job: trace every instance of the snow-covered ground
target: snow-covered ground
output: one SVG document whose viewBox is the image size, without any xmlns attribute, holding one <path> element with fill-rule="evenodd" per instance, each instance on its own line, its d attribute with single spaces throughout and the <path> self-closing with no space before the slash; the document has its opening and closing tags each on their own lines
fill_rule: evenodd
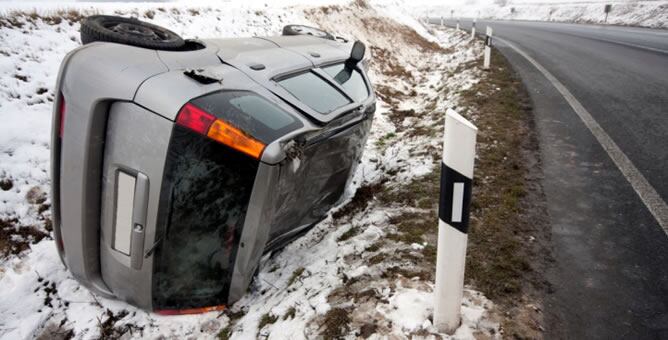
<svg viewBox="0 0 668 340">
<path fill-rule="evenodd" d="M 432 171 L 434 167 L 433 151 L 440 147 L 440 135 L 409 134 L 411 129 L 434 125 L 446 108 L 456 105 L 456 91 L 475 83 L 479 69 L 466 69 L 450 77 L 451 72 L 481 55 L 480 43 L 471 43 L 462 33 L 429 30 L 419 24 L 401 8 L 390 2 L 380 3 L 374 7 L 355 5 L 316 7 L 286 7 L 285 0 L 278 5 L 256 7 L 251 0 L 250 5 L 192 5 L 183 3 L 123 4 L 49 3 L 38 7 L 34 4 L 1 3 L 0 30 L 0 153 L 0 220 L 9 221 L 12 228 L 29 227 L 42 233 L 49 232 L 49 141 L 53 92 L 60 61 L 67 52 L 79 45 L 78 14 L 109 13 L 135 16 L 169 28 L 186 37 L 227 37 L 277 34 L 288 23 L 319 25 L 338 34 L 359 39 L 372 46 L 371 76 L 376 86 L 411 95 L 401 103 L 380 102 L 362 163 L 356 175 L 355 187 L 368 186 L 384 180 L 387 186 L 399 186 Z M 213 338 L 220 334 L 244 340 L 263 336 L 273 339 L 313 338 L 327 327 L 327 317 L 338 311 L 349 313 L 341 334 L 350 339 L 363 333 L 372 338 L 421 336 L 429 338 L 437 335 L 430 321 L 432 310 L 432 282 L 419 277 L 386 274 L 388 269 L 414 266 L 409 260 L 397 259 L 371 263 L 369 257 L 385 253 L 402 252 L 418 258 L 426 244 L 386 242 L 378 249 L 370 250 L 395 229 L 389 219 L 403 212 L 421 213 L 417 208 L 387 206 L 373 202 L 347 219 L 327 218 L 307 234 L 263 261 L 259 276 L 246 296 L 224 313 L 164 317 L 145 312 L 121 302 L 95 296 L 76 282 L 60 263 L 53 240 L 49 236 L 0 261 L 0 339 L 52 338 L 72 335 L 78 339 L 91 339 L 105 336 L 131 338 Z M 462 308 L 463 324 L 452 337 L 456 339 L 495 338 L 501 336 L 493 304 L 478 292 L 467 288 Z M 424 117 L 408 117 L 398 122 L 389 118 L 395 110 L 413 110 L 425 113 Z M 32 236 L 16 234 L 13 238 L 31 240 Z M 339 293 L 349 288 L 352 297 Z M 353 281 L 363 282 L 364 288 L 356 287 Z M 25 13 L 13 13 L 18 8 Z"/>
<path fill-rule="evenodd" d="M 608 4 L 613 5 L 607 19 L 607 24 L 639 26 L 661 28 L 668 28 L 668 1 L 662 0 L 641 1 L 617 0 L 549 0 L 528 1 L 524 0 L 495 0 L 473 0 L 465 2 L 458 1 L 435 3 L 426 2 L 420 5 L 411 7 L 413 15 L 420 16 L 443 17 L 447 18 L 454 17 L 514 20 L 548 21 L 586 23 L 594 23 L 601 24 L 605 22 L 604 6 Z"/>
</svg>

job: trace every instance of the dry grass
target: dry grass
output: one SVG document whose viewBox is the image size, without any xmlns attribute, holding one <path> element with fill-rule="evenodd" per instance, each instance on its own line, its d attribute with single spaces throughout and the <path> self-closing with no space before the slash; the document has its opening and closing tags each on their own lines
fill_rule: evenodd
<svg viewBox="0 0 668 340">
<path fill-rule="evenodd" d="M 17 255 L 29 248 L 31 244 L 35 244 L 39 242 L 43 239 L 50 236 L 49 234 L 33 226 L 19 226 L 17 219 L 0 219 L 0 257 L 6 257 L 10 255 Z"/>
<path fill-rule="evenodd" d="M 283 316 L 282 319 L 285 320 L 291 319 L 295 317 L 296 313 L 296 308 L 294 307 L 290 307 Z"/>
<path fill-rule="evenodd" d="M 269 313 L 265 313 L 261 318 L 259 322 L 258 328 L 258 332 L 259 331 L 266 326 L 274 323 L 278 320 L 278 316 Z"/>
<path fill-rule="evenodd" d="M 350 311 L 342 308 L 333 308 L 328 311 L 323 318 L 320 335 L 325 339 L 342 339 L 350 330 L 350 324 L 351 320 L 350 315 Z"/>
<path fill-rule="evenodd" d="M 358 188 L 350 202 L 336 212 L 332 214 L 333 218 L 337 220 L 341 220 L 345 218 L 350 219 L 356 214 L 364 210 L 373 199 L 375 195 L 383 190 L 383 182 L 368 185 L 364 185 Z"/>
<path fill-rule="evenodd" d="M 287 287 L 291 286 L 300 276 L 304 273 L 305 269 L 304 267 L 299 267 L 293 272 L 287 283 Z"/>
<path fill-rule="evenodd" d="M 153 19 L 155 16 L 155 11 L 151 10 L 146 10 L 144 13 L 144 17 L 149 19 Z"/>
<path fill-rule="evenodd" d="M 100 339 L 119 339 L 122 337 L 126 337 L 139 334 L 140 338 L 144 328 L 142 327 L 127 323 L 122 325 L 116 325 L 116 323 L 126 317 L 129 313 L 129 312 L 125 310 L 115 313 L 108 309 L 105 311 L 105 320 L 98 320 L 98 326 L 100 329 Z"/>
<path fill-rule="evenodd" d="M 521 318 L 527 296 L 533 301 L 540 300 L 541 291 L 546 289 L 542 275 L 543 265 L 549 261 L 549 250 L 546 239 L 549 239 L 549 227 L 538 217 L 545 212 L 541 186 L 532 184 L 531 173 L 538 169 L 530 169 L 528 164 L 539 163 L 536 137 L 532 127 L 533 121 L 528 94 L 521 81 L 515 74 L 507 60 L 495 49 L 492 54 L 492 68 L 479 83 L 461 94 L 461 105 L 477 115 L 479 149 L 475 172 L 466 272 L 466 281 L 503 307 L 507 316 L 503 324 L 506 335 L 521 338 L 541 338 L 540 315 L 534 315 L 534 319 Z M 529 235 L 534 236 L 538 241 L 528 242 Z"/>
<path fill-rule="evenodd" d="M 98 11 L 87 11 L 83 12 L 76 10 L 60 10 L 49 13 L 39 13 L 33 10 L 34 11 L 12 11 L 6 14 L 0 15 L 0 27 L 3 27 L 13 29 L 18 29 L 22 28 L 27 24 L 33 25 L 40 21 L 50 25 L 58 25 L 64 22 L 68 23 L 70 26 L 80 22 L 84 17 L 91 15 L 98 14 Z"/>
<path fill-rule="evenodd" d="M 537 157 L 536 141 L 532 128 L 531 108 L 525 89 L 503 57 L 498 52 L 493 54 L 493 65 L 500 66 L 485 74 L 479 83 L 469 90 L 462 92 L 460 106 L 477 115 L 476 124 L 480 127 L 478 160 L 476 164 L 466 274 L 466 283 L 473 286 L 498 303 L 507 316 L 502 324 L 506 334 L 518 338 L 541 338 L 541 316 L 533 309 L 524 306 L 540 299 L 540 292 L 544 287 L 540 266 L 550 255 L 545 242 L 526 243 L 528 234 L 544 239 L 550 230 L 536 218 L 536 214 L 541 214 L 542 191 L 529 181 L 530 173 L 528 158 Z M 435 170 L 402 186 L 387 185 L 375 195 L 378 204 L 413 209 L 410 213 L 402 213 L 392 217 L 389 222 L 397 231 L 388 234 L 387 241 L 408 244 L 417 243 L 426 244 L 420 252 L 414 253 L 406 251 L 384 252 L 370 255 L 367 260 L 368 265 L 386 266 L 382 278 L 391 279 L 401 276 L 407 278 L 417 277 L 424 281 L 432 281 L 436 254 L 437 211 L 440 175 L 440 150 L 427 151 L 433 154 Z M 434 137 L 443 124 L 442 120 L 433 126 L 410 130 L 411 135 Z M 395 124 L 418 113 L 407 111 L 393 110 Z M 382 95 L 397 98 L 391 89 L 380 88 Z M 331 297 L 341 297 L 343 293 L 335 289 Z M 476 67 L 478 63 L 471 63 L 463 67 Z M 374 245 L 373 252 L 381 247 Z M 351 286 L 346 284 L 345 289 L 350 290 Z M 355 297 L 349 291 L 348 298 Z"/>
</svg>

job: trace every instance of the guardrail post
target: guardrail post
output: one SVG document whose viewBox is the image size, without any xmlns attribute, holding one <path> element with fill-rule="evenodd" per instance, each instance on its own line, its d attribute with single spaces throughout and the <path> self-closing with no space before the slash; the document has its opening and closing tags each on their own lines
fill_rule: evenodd
<svg viewBox="0 0 668 340">
<path fill-rule="evenodd" d="M 475 39 L 476 25 L 476 20 L 478 19 L 474 18 L 472 24 L 471 35 L 471 39 Z"/>
<path fill-rule="evenodd" d="M 448 109 L 446 115 L 440 190 L 438 238 L 434 295 L 435 301 L 433 318 L 435 327 L 440 331 L 451 334 L 457 329 L 460 323 L 460 312 L 463 293 L 463 288 L 468 226 L 477 131 L 475 126 L 453 110 Z"/>
<path fill-rule="evenodd" d="M 487 26 L 486 30 L 486 34 L 484 52 L 484 66 L 483 64 L 484 69 L 489 69 L 490 65 L 491 57 L 492 35 L 493 31 L 491 27 Z"/>
</svg>

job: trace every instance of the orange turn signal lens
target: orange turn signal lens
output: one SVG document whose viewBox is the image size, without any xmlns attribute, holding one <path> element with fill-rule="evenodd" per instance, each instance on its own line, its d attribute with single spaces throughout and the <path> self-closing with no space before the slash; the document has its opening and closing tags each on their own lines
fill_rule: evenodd
<svg viewBox="0 0 668 340">
<path fill-rule="evenodd" d="M 265 144 L 249 136 L 242 131 L 220 120 L 215 120 L 211 125 L 206 136 L 253 157 L 259 159 L 265 147 Z"/>
<path fill-rule="evenodd" d="M 225 305 L 217 305 L 219 306 L 214 306 L 198 308 L 182 309 L 178 309 L 156 310 L 155 312 L 160 315 L 166 315 L 164 316 L 173 315 L 197 314 L 204 313 L 214 311 L 222 311 L 225 309 Z"/>
</svg>

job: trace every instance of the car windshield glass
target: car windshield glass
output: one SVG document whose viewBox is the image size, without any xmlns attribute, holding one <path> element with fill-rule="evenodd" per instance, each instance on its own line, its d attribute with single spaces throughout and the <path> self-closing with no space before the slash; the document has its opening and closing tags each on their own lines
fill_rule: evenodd
<svg viewBox="0 0 668 340">
<path fill-rule="evenodd" d="M 346 68 L 344 64 L 337 64 L 330 66 L 324 67 L 323 70 L 345 89 L 356 102 L 361 102 L 369 96 L 369 92 L 363 77 L 359 71 L 353 68 Z"/>
<path fill-rule="evenodd" d="M 298 99 L 316 111 L 322 114 L 327 114 L 347 104 L 351 103 L 347 97 L 332 86 L 323 79 L 311 72 L 306 72 L 293 77 L 281 80 L 278 83 Z"/>
<path fill-rule="evenodd" d="M 303 126 L 301 122 L 281 108 L 256 94 L 248 91 L 220 91 L 196 99 L 192 101 L 193 104 L 223 120 L 239 128 L 254 137 L 265 143 L 270 143 L 285 134 Z"/>
</svg>

